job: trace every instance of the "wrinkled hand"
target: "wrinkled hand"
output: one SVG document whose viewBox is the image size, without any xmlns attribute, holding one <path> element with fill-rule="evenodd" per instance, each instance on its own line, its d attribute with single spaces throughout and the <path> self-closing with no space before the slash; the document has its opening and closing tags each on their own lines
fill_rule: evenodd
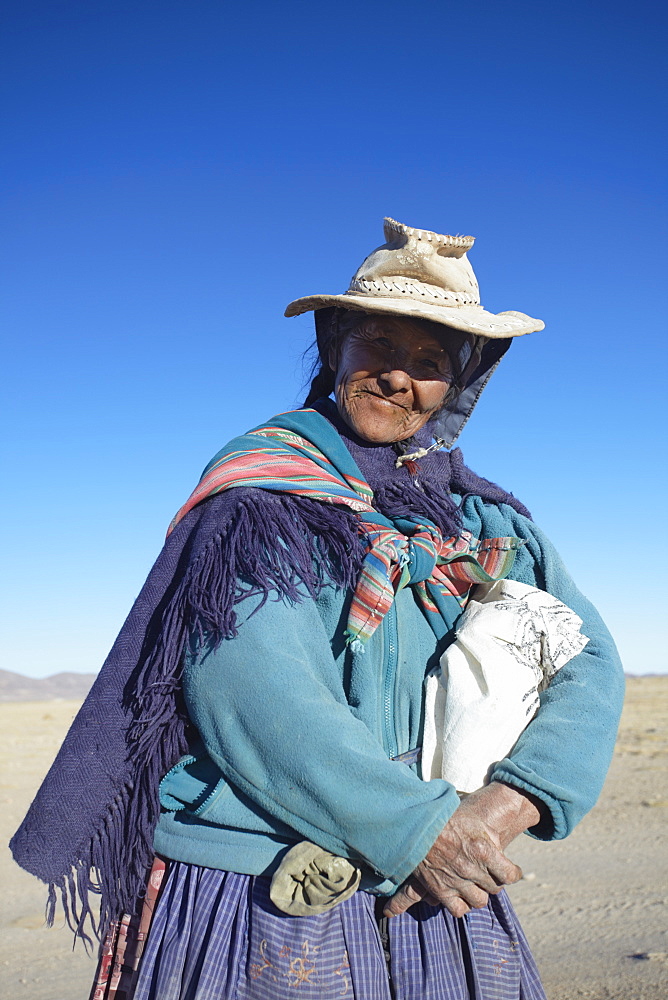
<svg viewBox="0 0 668 1000">
<path fill-rule="evenodd" d="M 486 906 L 490 894 L 496 894 L 506 885 L 514 883 L 522 877 L 522 870 L 505 856 L 504 849 L 519 833 L 537 823 L 541 815 L 535 799 L 499 782 L 494 782 L 463 799 L 426 856 L 407 881 L 390 900 L 384 910 L 386 916 L 398 915 L 420 900 L 445 906 L 454 917 L 461 917 L 472 908 Z"/>
</svg>

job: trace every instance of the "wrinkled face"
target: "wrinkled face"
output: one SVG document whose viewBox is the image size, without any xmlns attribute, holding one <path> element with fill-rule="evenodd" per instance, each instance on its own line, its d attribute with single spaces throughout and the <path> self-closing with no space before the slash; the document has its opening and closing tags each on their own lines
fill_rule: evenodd
<svg viewBox="0 0 668 1000">
<path fill-rule="evenodd" d="M 376 316 L 365 322 L 363 326 L 349 334 L 338 352 L 329 359 L 331 368 L 336 372 L 336 399 L 339 412 L 350 428 L 362 438 L 372 443 L 386 444 L 406 439 L 418 431 L 442 405 L 452 380 L 452 367 L 448 353 L 436 338 L 408 321 L 391 317 Z"/>
</svg>

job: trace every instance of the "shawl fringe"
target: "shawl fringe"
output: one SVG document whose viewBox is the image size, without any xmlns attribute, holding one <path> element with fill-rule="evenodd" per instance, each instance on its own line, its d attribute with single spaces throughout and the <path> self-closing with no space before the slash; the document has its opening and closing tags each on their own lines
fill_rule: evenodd
<svg viewBox="0 0 668 1000">
<path fill-rule="evenodd" d="M 52 926 L 59 899 L 69 927 L 88 949 L 93 944 L 90 934 L 103 941 L 112 923 L 125 914 L 139 913 L 153 856 L 153 833 L 160 813 L 159 784 L 162 777 L 187 750 L 190 727 L 181 688 L 183 655 L 191 630 L 202 640 L 207 633 L 217 644 L 238 634 L 235 606 L 247 596 L 261 594 L 259 609 L 269 599 L 298 602 L 308 596 L 315 598 L 326 584 L 354 590 L 363 556 L 357 517 L 347 509 L 304 498 L 239 489 L 233 513 L 224 528 L 211 536 L 190 560 L 180 581 L 147 630 L 139 663 L 130 675 L 123 692 L 123 709 L 132 720 L 127 732 L 127 771 L 130 776 L 107 810 L 93 838 L 74 863 L 70 872 L 49 886 L 46 914 L 48 924 Z M 90 896 L 100 896 L 100 911 L 97 920 Z"/>
</svg>

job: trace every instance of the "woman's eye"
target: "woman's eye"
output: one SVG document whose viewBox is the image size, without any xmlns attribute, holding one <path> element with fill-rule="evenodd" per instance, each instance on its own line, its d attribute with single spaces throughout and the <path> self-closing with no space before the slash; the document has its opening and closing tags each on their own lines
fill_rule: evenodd
<svg viewBox="0 0 668 1000">
<path fill-rule="evenodd" d="M 388 338 L 382 337 L 376 337 L 373 342 L 375 346 L 385 349 L 392 348 L 392 345 Z"/>
<path fill-rule="evenodd" d="M 439 371 L 439 363 L 432 359 L 422 359 L 421 366 L 428 368 L 434 371 Z"/>
</svg>

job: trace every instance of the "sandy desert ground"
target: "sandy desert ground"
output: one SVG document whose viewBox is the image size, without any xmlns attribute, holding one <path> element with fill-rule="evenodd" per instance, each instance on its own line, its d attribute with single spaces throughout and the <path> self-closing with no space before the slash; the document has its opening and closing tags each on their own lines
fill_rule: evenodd
<svg viewBox="0 0 668 1000">
<path fill-rule="evenodd" d="M 668 677 L 629 678 L 627 700 L 612 768 L 600 803 L 566 842 L 545 845 L 521 837 L 508 852 L 523 868 L 526 877 L 510 891 L 541 970 L 549 1000 L 666 1000 L 668 996 L 668 853 L 665 834 L 668 805 Z M 1 787 L 1 911 L 0 996 L 13 1000 L 86 1000 L 95 963 L 78 946 L 73 953 L 71 934 L 65 927 L 44 928 L 44 888 L 14 864 L 5 845 L 23 815 L 79 704 L 73 701 L 9 702 L 0 706 L 0 726 L 3 734 Z"/>
</svg>

